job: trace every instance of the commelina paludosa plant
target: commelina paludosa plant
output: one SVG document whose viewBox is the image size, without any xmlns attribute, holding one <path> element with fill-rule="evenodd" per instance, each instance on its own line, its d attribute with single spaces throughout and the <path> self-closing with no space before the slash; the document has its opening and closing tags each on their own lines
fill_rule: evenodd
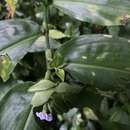
<svg viewBox="0 0 130 130">
<path fill-rule="evenodd" d="M 1 79 L 0 84 L 0 130 L 130 130 L 130 98 L 129 94 L 130 90 L 130 23 L 130 0 L 46 0 L 40 0 L 36 1 L 32 0 L 6 0 L 5 3 L 0 4 L 0 71 L 0 75 Z M 8 10 L 4 11 L 4 6 Z"/>
</svg>

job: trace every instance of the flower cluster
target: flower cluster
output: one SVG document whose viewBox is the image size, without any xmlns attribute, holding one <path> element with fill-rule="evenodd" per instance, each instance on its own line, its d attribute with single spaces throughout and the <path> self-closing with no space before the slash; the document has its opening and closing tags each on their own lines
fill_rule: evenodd
<svg viewBox="0 0 130 130">
<path fill-rule="evenodd" d="M 41 112 L 36 112 L 36 116 L 40 118 L 40 120 L 44 121 L 43 120 L 50 122 L 53 120 L 53 117 L 51 113 L 49 114 Z"/>
</svg>

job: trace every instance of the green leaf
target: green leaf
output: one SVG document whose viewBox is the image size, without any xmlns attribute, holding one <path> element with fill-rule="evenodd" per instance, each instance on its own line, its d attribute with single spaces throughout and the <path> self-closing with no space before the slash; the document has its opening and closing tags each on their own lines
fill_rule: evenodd
<svg viewBox="0 0 130 130">
<path fill-rule="evenodd" d="M 4 59 L 6 60 L 6 66 L 1 62 L 0 61 L 0 66 L 2 66 L 0 71 L 0 75 L 3 79 L 4 81 L 8 80 L 9 76 L 15 67 L 18 62 L 28 53 L 26 52 L 40 52 L 45 50 L 46 48 L 45 36 L 41 36 L 39 32 L 40 32 L 40 30 L 39 26 L 35 23 L 29 20 L 21 19 L 13 19 L 11 20 L 6 20 L 0 21 L 0 43 L 1 41 L 0 48 L 0 55 L 7 55 Z M 52 49 L 55 49 L 59 47 L 60 45 L 59 43 L 54 40 L 50 39 L 50 44 Z M 5 56 L 1 57 L 3 58 Z"/>
<path fill-rule="evenodd" d="M 63 82 L 61 83 L 57 86 L 55 91 L 58 93 L 68 93 L 66 94 L 71 93 L 79 93 L 82 89 L 83 88 L 77 85 L 71 85 L 64 82 Z"/>
<path fill-rule="evenodd" d="M 109 110 L 109 104 L 107 98 L 106 97 L 102 100 L 100 108 L 100 111 L 103 117 L 108 117 L 110 111 Z"/>
<path fill-rule="evenodd" d="M 39 36 L 34 43 L 30 49 L 29 53 L 30 52 L 41 52 L 46 50 L 47 49 L 45 36 Z M 49 40 L 51 49 L 56 49 L 60 47 L 60 43 L 57 42 L 57 41 L 50 38 Z"/>
<path fill-rule="evenodd" d="M 110 35 L 104 35 L 100 34 L 98 35 L 84 35 L 77 38 L 75 38 L 67 42 L 56 52 L 54 61 L 52 63 L 52 67 L 56 67 L 65 65 L 64 68 L 73 78 L 73 79 L 82 83 L 106 90 L 111 89 L 118 89 L 118 87 L 129 87 L 130 85 L 130 55 L 130 44 L 128 40 L 123 38 L 117 38 L 113 37 Z"/>
<path fill-rule="evenodd" d="M 98 117 L 96 115 L 93 110 L 87 107 L 85 107 L 84 109 L 83 107 L 83 112 L 87 119 L 91 120 L 95 120 L 98 121 Z"/>
<path fill-rule="evenodd" d="M 32 94 L 27 93 L 28 88 L 32 85 L 32 82 L 28 82 L 24 83 L 10 84 L 10 89 L 4 93 L 4 95 L 1 101 L 0 102 L 0 121 L 0 129 L 3 130 L 30 130 L 28 129 L 35 130 L 40 130 L 40 129 L 37 125 L 34 119 L 33 115 L 31 115 L 31 108 L 30 103 L 32 96 Z M 0 88 L 5 86 L 1 86 L 0 84 Z M 8 87 L 8 84 L 7 85 Z"/>
<path fill-rule="evenodd" d="M 12 69 L 12 66 L 13 68 L 12 62 L 8 56 L 9 55 L 3 55 L 1 56 L 0 57 L 0 75 L 4 82 L 5 81 L 9 79 L 10 70 Z"/>
<path fill-rule="evenodd" d="M 63 83 L 65 78 L 65 73 L 63 69 L 56 69 L 56 75 L 60 78 Z"/>
<path fill-rule="evenodd" d="M 129 19 L 130 17 L 130 4 L 129 0 L 97 0 L 99 1 L 95 0 L 54 0 L 53 4 L 59 9 L 65 13 L 66 14 L 79 20 L 88 22 L 101 25 L 109 25 L 107 26 L 115 25 L 119 25 L 123 24 L 124 17 L 127 16 Z"/>
<path fill-rule="evenodd" d="M 62 90 L 60 89 L 57 91 L 61 91 L 58 93 L 56 93 L 52 95 L 52 99 L 54 99 L 49 101 L 51 102 L 50 105 L 53 109 L 54 108 L 57 113 L 62 113 L 67 111 L 71 108 L 75 107 L 80 108 L 85 107 L 89 107 L 93 109 L 94 110 L 98 111 L 100 106 L 100 103 L 102 98 L 99 94 L 95 94 L 94 92 L 84 89 L 80 90 L 81 91 L 73 90 L 75 92 L 69 92 L 71 91 L 67 92 L 67 91 L 71 89 L 66 89 Z M 71 86 L 66 86 L 69 87 Z M 75 87 L 76 89 L 76 86 Z"/>
<path fill-rule="evenodd" d="M 35 93 L 32 99 L 31 103 L 34 107 L 44 105 L 42 104 L 46 103 L 54 92 L 54 89 L 51 89 L 49 90 L 37 92 Z"/>
<path fill-rule="evenodd" d="M 8 93 L 8 90 L 9 92 L 11 88 L 12 90 L 12 86 L 13 88 L 16 83 L 17 82 L 13 81 L 15 82 L 9 81 L 5 83 L 1 82 L 3 83 L 0 83 L 0 102 L 4 96 Z"/>
<path fill-rule="evenodd" d="M 110 118 L 110 121 L 115 122 L 126 125 L 130 125 L 130 118 L 128 114 L 126 112 L 119 108 L 117 108 L 113 113 Z"/>
<path fill-rule="evenodd" d="M 108 121 L 106 120 L 105 120 L 101 122 L 102 124 L 103 130 L 129 130 L 130 128 L 130 126 L 117 123 Z"/>
<path fill-rule="evenodd" d="M 4 61 L 8 62 L 5 67 L 6 67 L 6 71 L 5 70 L 5 68 L 2 68 L 1 72 L 6 72 L 7 74 L 1 75 L 4 80 L 6 81 L 9 77 L 10 74 L 13 70 L 16 65 L 24 56 L 31 48 L 34 41 L 38 38 L 39 34 L 39 26 L 31 21 L 27 20 L 23 20 L 17 19 L 19 20 L 8 20 L 0 21 L 0 43 L 1 41 L 0 48 L 0 55 L 8 55 L 8 57 L 6 56 Z M 10 67 L 10 64 L 12 64 L 12 67 Z M 2 67 L 2 63 L 0 63 L 1 65 Z"/>
<path fill-rule="evenodd" d="M 31 92 L 44 91 L 50 89 L 56 86 L 57 85 L 53 82 L 49 80 L 42 80 L 40 81 L 34 85 L 30 88 L 29 87 L 29 92 Z"/>
<path fill-rule="evenodd" d="M 49 30 L 49 36 L 53 39 L 61 39 L 67 37 L 65 34 L 60 31 L 52 29 L 53 30 Z"/>
</svg>

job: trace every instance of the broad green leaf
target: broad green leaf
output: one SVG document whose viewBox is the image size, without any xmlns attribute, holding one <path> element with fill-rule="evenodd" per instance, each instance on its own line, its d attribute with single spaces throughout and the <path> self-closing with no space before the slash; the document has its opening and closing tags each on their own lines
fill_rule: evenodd
<svg viewBox="0 0 130 130">
<path fill-rule="evenodd" d="M 5 74 L 2 78 L 5 80 L 7 80 L 9 76 L 13 69 L 16 65 L 24 56 L 31 48 L 34 41 L 38 38 L 39 34 L 39 26 L 33 22 L 28 20 L 3 20 L 5 21 L 0 21 L 0 55 L 4 55 L 6 54 L 11 59 L 7 61 L 7 60 L 6 56 L 4 59 L 5 59 L 4 61 L 8 62 L 6 70 L 8 70 L 8 74 Z M 12 62 L 13 67 L 11 67 L 11 69 L 9 64 L 9 62 L 13 61 Z M 1 66 L 3 65 L 0 62 Z M 10 70 L 9 72 L 9 68 L 10 68 Z M 5 70 L 0 70 L 3 71 Z"/>
<path fill-rule="evenodd" d="M 52 29 L 53 30 L 49 30 L 49 36 L 54 39 L 61 39 L 67 37 L 67 35 L 66 35 L 60 31 Z"/>
<path fill-rule="evenodd" d="M 6 66 L 3 66 L 3 63 L 1 61 L 0 64 L 1 64 L 0 66 L 2 66 L 0 71 L 1 71 L 2 74 L 0 74 L 4 81 L 6 81 L 16 65 L 27 53 L 28 52 L 40 52 L 45 50 L 46 48 L 46 44 L 45 37 L 39 34 L 40 30 L 39 26 L 35 23 L 31 21 L 23 19 L 24 20 L 16 19 L 11 19 L 13 20 L 8 20 L 0 21 L 0 40 L 1 44 L 0 45 L 0 55 L 8 55 L 4 57 L 6 58 L 1 57 L 3 58 L 3 61 L 7 61 L 8 62 L 8 65 L 6 62 Z M 54 40 L 50 39 L 51 48 L 55 49 L 59 47 L 60 45 L 59 43 Z M 7 56 L 9 57 L 8 60 L 7 60 Z M 5 70 L 6 68 L 6 72 Z"/>
<path fill-rule="evenodd" d="M 105 25 L 111 26 L 112 25 L 119 25 L 123 24 L 124 17 L 127 16 L 129 19 L 130 17 L 130 4 L 129 0 L 54 0 L 53 4 L 59 9 L 64 12 L 64 13 L 77 19 L 83 21 L 94 23 L 94 24 Z"/>
<path fill-rule="evenodd" d="M 42 104 L 46 103 L 54 92 L 54 89 L 51 89 L 49 90 L 37 92 L 35 93 L 32 99 L 31 103 L 34 107 L 44 105 Z"/>
<path fill-rule="evenodd" d="M 32 82 L 26 82 L 26 83 L 10 84 L 10 89 L 8 89 L 4 95 L 1 101 L 0 102 L 0 129 L 3 130 L 30 130 L 28 129 L 35 130 L 40 130 L 40 129 L 37 125 L 32 114 L 31 113 L 31 108 L 30 103 L 32 96 L 32 94 L 27 93 L 28 88 L 32 85 Z M 0 88 L 5 86 L 1 85 L 3 86 L 0 85 Z M 8 84 L 7 85 L 8 87 Z"/>
<path fill-rule="evenodd" d="M 44 91 L 50 89 L 56 86 L 57 85 L 53 82 L 49 80 L 42 80 L 40 81 L 34 85 L 30 88 L 29 87 L 29 92 L 31 92 Z"/>
<path fill-rule="evenodd" d="M 0 83 L 0 102 L 1 100 L 6 94 L 6 92 L 7 94 L 9 90 L 13 88 L 11 87 L 15 87 L 12 85 L 15 85 L 17 83 L 14 81 L 15 82 L 9 81 L 5 83 L 1 82 L 3 83 Z"/>
<path fill-rule="evenodd" d="M 119 87 L 129 87 L 130 83 L 130 53 L 130 44 L 128 40 L 127 39 L 119 38 L 112 37 L 111 35 L 104 35 L 101 34 L 97 35 L 84 35 L 77 38 L 75 38 L 67 42 L 59 49 L 55 55 L 55 59 L 52 63 L 52 66 L 56 67 L 65 65 L 65 70 L 72 76 L 74 80 L 99 88 L 106 90 L 109 89 L 115 89 Z"/>
</svg>

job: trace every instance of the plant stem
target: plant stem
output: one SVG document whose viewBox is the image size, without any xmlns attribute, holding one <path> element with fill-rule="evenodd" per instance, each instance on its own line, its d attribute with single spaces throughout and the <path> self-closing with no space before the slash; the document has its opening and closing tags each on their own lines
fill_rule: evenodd
<svg viewBox="0 0 130 130">
<path fill-rule="evenodd" d="M 49 19 L 48 21 L 49 13 L 48 8 L 49 10 L 48 6 L 49 7 L 47 3 L 47 1 L 45 5 L 44 3 L 45 7 L 45 32 L 46 46 L 47 47 L 45 52 L 46 60 L 46 65 L 47 71 L 45 75 L 45 79 L 49 79 L 50 77 L 50 73 L 51 75 L 49 64 L 52 58 L 52 54 L 49 40 L 49 29 L 48 25 Z"/>
<path fill-rule="evenodd" d="M 49 6 L 45 5 L 45 33 L 46 41 L 47 49 L 50 49 L 49 38 L 49 32 L 48 21 L 49 23 L 48 19 L 49 15 L 48 11 L 48 7 Z"/>
</svg>

